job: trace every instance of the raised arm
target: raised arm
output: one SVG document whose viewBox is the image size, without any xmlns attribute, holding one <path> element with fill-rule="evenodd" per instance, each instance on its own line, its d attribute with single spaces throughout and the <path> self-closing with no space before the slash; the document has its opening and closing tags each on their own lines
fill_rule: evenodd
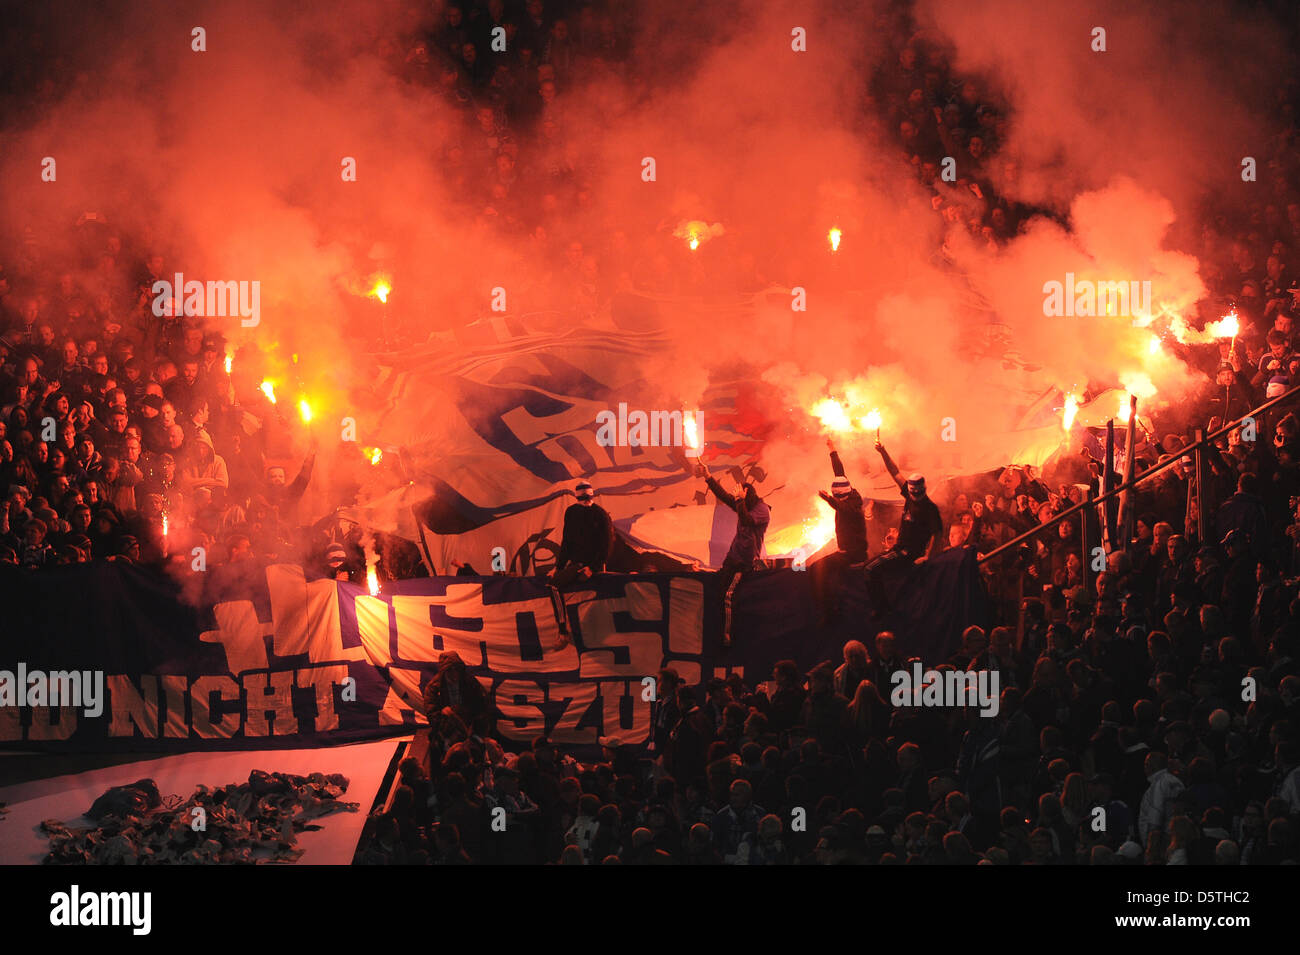
<svg viewBox="0 0 1300 955">
<path fill-rule="evenodd" d="M 708 486 L 722 503 L 741 515 L 742 511 L 736 498 L 724 490 L 712 475 L 706 476 L 706 482 Z"/>
<path fill-rule="evenodd" d="M 899 488 L 900 492 L 906 493 L 905 481 L 901 478 L 899 470 L 897 466 L 878 439 L 875 444 L 875 449 L 880 453 L 887 470 L 891 477 Z"/>
</svg>

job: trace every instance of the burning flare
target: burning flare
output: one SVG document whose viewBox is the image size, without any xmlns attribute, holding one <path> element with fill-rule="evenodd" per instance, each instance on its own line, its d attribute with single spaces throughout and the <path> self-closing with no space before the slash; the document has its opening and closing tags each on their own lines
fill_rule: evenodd
<svg viewBox="0 0 1300 955">
<path fill-rule="evenodd" d="M 374 277 L 374 283 L 367 296 L 376 298 L 382 303 L 386 303 L 388 297 L 392 290 L 391 281 L 387 276 L 381 274 Z"/>
<path fill-rule="evenodd" d="M 277 402 L 273 383 L 269 380 L 265 380 L 260 384 L 260 389 L 262 392 L 272 404 L 276 404 Z"/>
<path fill-rule="evenodd" d="M 1063 412 L 1063 430 L 1068 433 L 1071 429 L 1079 408 L 1079 400 L 1077 395 L 1070 393 L 1065 396 Z"/>
<path fill-rule="evenodd" d="M 852 430 L 852 422 L 847 410 L 840 402 L 832 398 L 824 398 L 812 406 L 811 413 L 820 420 L 825 429 L 834 432 L 848 432 Z"/>
<path fill-rule="evenodd" d="M 362 452 L 372 466 L 377 466 L 383 458 L 383 450 L 377 447 L 363 447 Z"/>
<path fill-rule="evenodd" d="M 697 450 L 701 448 L 701 444 L 696 417 L 694 412 L 683 412 L 683 433 L 687 446 Z"/>
<path fill-rule="evenodd" d="M 714 237 L 722 235 L 725 231 L 723 226 L 719 223 L 709 224 L 701 220 L 691 220 L 680 223 L 674 231 L 674 237 L 685 239 L 690 250 L 695 252 L 702 243 Z"/>
<path fill-rule="evenodd" d="M 229 353 L 225 355 L 224 362 L 224 370 L 227 375 L 231 375 L 233 360 L 233 356 Z"/>
<path fill-rule="evenodd" d="M 380 587 L 375 565 L 373 564 L 368 564 L 366 577 L 368 590 L 371 596 L 378 596 Z"/>
<path fill-rule="evenodd" d="M 842 235 L 842 231 L 838 228 L 832 227 L 828 233 L 828 239 L 830 246 L 832 252 L 837 252 L 840 246 Z"/>
<path fill-rule="evenodd" d="M 860 418 L 860 423 L 863 428 L 867 430 L 874 430 L 878 432 L 882 425 L 882 417 L 878 409 L 873 408 L 868 414 Z"/>
<path fill-rule="evenodd" d="M 1235 308 L 1217 321 L 1207 323 L 1201 332 L 1192 329 L 1182 317 L 1175 315 L 1170 324 L 1170 329 L 1178 341 L 1183 344 L 1208 344 L 1224 338 L 1235 339 L 1240 331 L 1239 319 Z"/>
<path fill-rule="evenodd" d="M 301 398 L 298 403 L 298 409 L 300 417 L 304 423 L 310 423 L 313 416 L 312 409 L 306 398 Z"/>
</svg>

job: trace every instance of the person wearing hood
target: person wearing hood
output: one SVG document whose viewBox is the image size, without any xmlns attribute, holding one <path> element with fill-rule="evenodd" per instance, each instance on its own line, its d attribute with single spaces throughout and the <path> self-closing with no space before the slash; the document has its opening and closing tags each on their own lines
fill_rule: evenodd
<svg viewBox="0 0 1300 955">
<path fill-rule="evenodd" d="M 914 473 L 904 480 L 897 466 L 878 439 L 874 447 L 881 455 L 889 474 L 898 486 L 904 498 L 904 506 L 896 541 L 888 551 L 870 562 L 866 568 L 866 578 L 873 605 L 878 610 L 886 611 L 890 607 L 883 580 L 897 569 L 914 566 L 924 562 L 942 547 L 942 519 L 938 508 L 928 496 L 925 479 L 920 473 Z"/>
<path fill-rule="evenodd" d="M 703 465 L 698 465 L 696 471 L 697 477 L 704 477 L 708 486 L 721 503 L 736 512 L 738 518 L 736 531 L 719 573 L 729 579 L 736 574 L 752 569 L 761 557 L 765 535 L 770 519 L 770 508 L 759 496 L 753 484 L 745 482 L 739 495 L 728 494 Z"/>
<path fill-rule="evenodd" d="M 229 475 L 225 459 L 215 453 L 212 440 L 206 431 L 197 431 L 193 456 L 188 460 L 182 472 L 183 482 L 188 491 L 192 492 L 198 488 L 206 488 L 223 493 L 229 488 Z"/>
<path fill-rule="evenodd" d="M 472 676 L 468 674 L 466 664 L 456 651 L 445 651 L 439 657 L 438 672 L 424 688 L 423 697 L 426 707 L 426 714 L 432 719 L 448 707 L 475 735 L 486 736 L 491 730 L 491 704 L 481 684 Z"/>
</svg>

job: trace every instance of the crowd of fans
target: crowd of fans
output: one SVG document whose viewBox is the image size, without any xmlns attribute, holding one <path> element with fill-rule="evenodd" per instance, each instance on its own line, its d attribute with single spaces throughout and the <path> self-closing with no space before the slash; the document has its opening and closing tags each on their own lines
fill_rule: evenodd
<svg viewBox="0 0 1300 955">
<path fill-rule="evenodd" d="M 1300 861 L 1300 421 L 1284 407 L 1206 449 L 1207 479 L 1190 495 L 1192 428 L 1213 429 L 1300 383 L 1300 357 L 1291 348 L 1300 297 L 1290 262 L 1300 251 L 1294 124 L 1260 160 L 1273 173 L 1259 203 L 1244 211 L 1207 208 L 1198 254 L 1213 297 L 1236 306 L 1243 325 L 1237 340 L 1183 353 L 1206 372 L 1205 393 L 1168 414 L 1140 415 L 1131 448 L 1138 470 L 1172 457 L 1179 461 L 1132 495 L 1105 544 L 1105 569 L 1092 566 L 1098 523 L 1072 519 L 984 567 L 997 625 L 970 629 L 953 657 L 926 665 L 997 672 L 1001 692 L 999 714 L 890 706 L 891 674 L 906 667 L 907 634 L 868 633 L 805 674 L 785 660 L 757 687 L 736 675 L 686 687 L 671 669 L 659 673 L 651 746 L 639 751 L 606 737 L 602 759 L 581 763 L 542 738 L 523 753 L 507 754 L 492 736 L 490 707 L 453 654 L 426 693 L 431 727 L 426 758 L 406 761 L 391 807 L 374 817 L 358 860 L 370 863 L 891 864 L 1262 864 Z M 0 270 L 0 562 L 30 569 L 101 559 L 189 563 L 195 545 L 216 565 L 292 557 L 333 576 L 357 573 L 359 537 L 328 520 L 309 525 L 297 510 L 314 472 L 315 450 L 294 457 L 279 410 L 254 388 L 238 388 L 226 368 L 229 344 L 202 321 L 153 314 L 152 283 L 174 271 L 165 257 L 113 229 L 112 216 L 86 215 L 52 246 L 26 234 Z M 465 135 L 444 149 L 443 166 L 482 220 L 536 243 L 572 281 L 574 301 L 598 304 L 622 278 L 619 234 L 602 237 L 601 256 L 575 238 L 558 249 L 548 227 L 562 205 L 586 201 L 581 154 L 564 136 L 565 91 L 582 76 L 620 68 L 633 32 L 623 5 L 488 1 L 444 6 L 426 32 L 389 51 L 395 70 L 462 110 Z M 889 23 L 895 49 L 869 85 L 868 108 L 890 127 L 946 222 L 997 243 L 1013 237 L 1032 209 L 1012 201 L 1017 161 L 1000 153 L 1010 109 L 977 78 L 954 72 L 943 47 L 915 34 L 903 11 Z M 949 545 L 986 551 L 1054 517 L 1103 482 L 1098 440 L 1088 435 L 1040 471 L 1016 468 L 954 487 L 945 517 Z M 891 529 L 875 519 L 870 551 L 878 553 Z M 943 157 L 957 157 L 957 182 L 939 177 Z M 540 201 L 519 199 L 521 169 Z M 492 51 L 494 27 L 505 29 L 507 52 Z M 1278 91 L 1287 116 L 1293 89 Z M 76 248 L 73 261 L 47 250 Z"/>
</svg>

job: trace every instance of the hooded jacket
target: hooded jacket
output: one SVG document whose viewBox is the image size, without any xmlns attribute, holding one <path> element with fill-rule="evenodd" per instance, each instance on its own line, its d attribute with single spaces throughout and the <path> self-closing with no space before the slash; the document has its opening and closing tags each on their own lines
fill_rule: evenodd
<svg viewBox="0 0 1300 955">
<path fill-rule="evenodd" d="M 758 560 L 761 555 L 766 530 L 770 520 L 770 507 L 760 499 L 753 507 L 746 505 L 743 499 L 739 499 L 725 491 L 713 477 L 708 476 L 707 484 L 721 502 L 738 514 L 738 522 L 736 532 L 726 557 L 727 562 L 748 567 Z"/>
</svg>

